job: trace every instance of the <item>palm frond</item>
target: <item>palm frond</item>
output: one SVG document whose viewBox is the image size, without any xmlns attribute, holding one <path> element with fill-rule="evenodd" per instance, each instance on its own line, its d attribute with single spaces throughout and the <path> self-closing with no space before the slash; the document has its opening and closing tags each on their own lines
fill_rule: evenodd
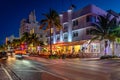
<svg viewBox="0 0 120 80">
<path fill-rule="evenodd" d="M 88 44 L 88 45 L 95 40 L 99 39 L 99 36 L 94 36 L 90 41 Z"/>
<path fill-rule="evenodd" d="M 39 22 L 42 24 L 48 22 L 48 20 L 47 19 L 43 19 Z"/>
<path fill-rule="evenodd" d="M 51 9 L 50 8 L 49 13 L 45 14 L 42 14 L 48 18 L 41 20 L 41 24 L 40 28 L 43 28 L 41 27 L 46 26 L 46 30 L 47 30 L 53 27 L 54 25 L 57 29 L 58 28 L 62 27 L 62 25 L 60 25 L 60 19 L 58 14 L 55 10 Z"/>
<path fill-rule="evenodd" d="M 50 17 L 50 15 L 48 14 L 42 13 L 42 15 L 46 17 L 48 20 Z"/>
<path fill-rule="evenodd" d="M 76 5 L 72 4 L 71 3 L 70 9 L 72 9 L 76 8 Z"/>
</svg>

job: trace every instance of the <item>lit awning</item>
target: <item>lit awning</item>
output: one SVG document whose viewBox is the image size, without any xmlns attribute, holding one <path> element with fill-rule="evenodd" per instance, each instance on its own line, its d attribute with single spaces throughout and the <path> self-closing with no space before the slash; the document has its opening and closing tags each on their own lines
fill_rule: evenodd
<svg viewBox="0 0 120 80">
<path fill-rule="evenodd" d="M 81 40 L 81 41 L 69 42 L 61 42 L 54 44 L 51 45 L 53 46 L 69 46 L 78 45 L 82 45 L 88 41 L 86 40 Z M 43 47 L 48 47 L 50 45 L 47 45 Z"/>
</svg>

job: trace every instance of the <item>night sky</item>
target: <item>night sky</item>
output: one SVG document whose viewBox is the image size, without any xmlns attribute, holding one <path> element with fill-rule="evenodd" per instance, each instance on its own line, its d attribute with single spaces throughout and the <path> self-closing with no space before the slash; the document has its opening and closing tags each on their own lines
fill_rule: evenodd
<svg viewBox="0 0 120 80">
<path fill-rule="evenodd" d="M 33 10 L 35 10 L 37 19 L 37 21 L 39 21 L 44 17 L 40 14 L 48 12 L 50 8 L 54 9 L 60 13 L 60 12 L 67 11 L 67 10 L 70 6 L 72 4 L 76 5 L 76 9 L 74 10 L 77 10 L 89 4 L 94 4 L 99 7 L 105 10 L 111 9 L 119 13 L 120 11 L 120 0 L 0 0 L 0 44 L 4 43 L 5 42 L 5 38 L 6 36 L 15 35 L 17 38 L 19 35 L 19 31 L 20 23 L 21 19 L 26 18 L 27 20 L 29 13 Z"/>
</svg>

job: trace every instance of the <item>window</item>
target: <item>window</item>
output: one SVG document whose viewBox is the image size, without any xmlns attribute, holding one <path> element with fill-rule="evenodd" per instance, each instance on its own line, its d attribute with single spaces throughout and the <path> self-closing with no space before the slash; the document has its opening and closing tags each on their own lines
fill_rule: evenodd
<svg viewBox="0 0 120 80">
<path fill-rule="evenodd" d="M 73 37 L 78 37 L 78 31 L 74 32 L 73 33 Z"/>
<path fill-rule="evenodd" d="M 61 39 L 58 37 L 57 40 L 58 41 Z"/>
<path fill-rule="evenodd" d="M 44 35 L 40 35 L 40 38 L 44 37 L 42 36 Z"/>
<path fill-rule="evenodd" d="M 95 34 L 95 33 L 94 29 L 90 28 L 86 29 L 86 35 L 90 35 Z"/>
<path fill-rule="evenodd" d="M 78 24 L 78 20 L 74 20 L 73 22 L 73 26 L 77 26 Z"/>
<path fill-rule="evenodd" d="M 49 39 L 48 37 L 46 42 L 49 43 Z"/>
<path fill-rule="evenodd" d="M 86 35 L 89 35 L 90 34 L 90 30 L 88 29 L 86 29 Z"/>
<path fill-rule="evenodd" d="M 51 41 L 53 41 L 53 37 L 51 37 Z"/>
<path fill-rule="evenodd" d="M 68 39 L 68 34 L 64 34 L 64 39 Z"/>
<path fill-rule="evenodd" d="M 64 24 L 64 30 L 67 30 L 68 26 L 68 24 Z"/>
<path fill-rule="evenodd" d="M 57 35 L 57 41 L 61 40 L 60 39 L 59 35 L 58 37 Z"/>
<path fill-rule="evenodd" d="M 90 15 L 86 17 L 86 22 L 96 22 L 96 17 L 91 15 Z"/>
</svg>

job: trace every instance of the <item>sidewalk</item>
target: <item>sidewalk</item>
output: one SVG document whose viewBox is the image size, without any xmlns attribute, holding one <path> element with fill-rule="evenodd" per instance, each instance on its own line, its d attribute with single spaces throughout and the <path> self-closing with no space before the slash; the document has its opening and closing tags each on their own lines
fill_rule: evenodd
<svg viewBox="0 0 120 80">
<path fill-rule="evenodd" d="M 100 58 L 81 58 L 81 60 L 91 61 L 94 60 L 92 61 L 96 60 L 100 60 Z"/>
<path fill-rule="evenodd" d="M 76 60 L 87 61 L 95 61 L 100 59 L 98 58 L 73 58 L 59 59 L 47 59 L 39 57 L 26 56 L 28 57 L 24 57 L 27 59 L 36 61 L 41 62 L 43 62 L 49 64 L 54 62 L 57 63 L 67 61 L 71 61 L 74 60 L 72 61 Z"/>
</svg>

